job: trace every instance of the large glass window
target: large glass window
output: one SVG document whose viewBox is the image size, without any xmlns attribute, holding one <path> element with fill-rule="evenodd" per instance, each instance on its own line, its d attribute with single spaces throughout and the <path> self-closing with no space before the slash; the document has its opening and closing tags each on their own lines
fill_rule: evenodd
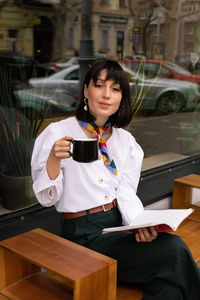
<svg viewBox="0 0 200 300">
<path fill-rule="evenodd" d="M 30 207 L 36 204 L 32 188 L 30 173 L 30 162 L 33 144 L 36 137 L 48 124 L 74 114 L 79 100 L 79 82 L 82 75 L 79 64 L 79 57 L 89 65 L 91 57 L 107 57 L 118 60 L 124 68 L 130 82 L 133 110 L 133 121 L 127 129 L 133 134 L 144 151 L 144 162 L 141 170 L 151 172 L 157 168 L 200 155 L 200 1 L 185 1 L 181 0 L 171 1 L 162 0 L 130 1 L 93 1 L 93 5 L 87 5 L 80 1 L 41 0 L 33 1 L 26 0 L 8 2 L 0 0 L 0 188 L 0 214 L 8 214 L 26 207 Z M 21 201 L 14 201 L 17 197 Z"/>
</svg>

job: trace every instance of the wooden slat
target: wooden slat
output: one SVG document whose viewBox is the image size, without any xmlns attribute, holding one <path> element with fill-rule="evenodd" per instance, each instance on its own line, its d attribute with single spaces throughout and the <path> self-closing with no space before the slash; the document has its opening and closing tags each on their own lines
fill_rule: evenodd
<svg viewBox="0 0 200 300">
<path fill-rule="evenodd" d="M 186 176 L 185 176 L 174 180 L 173 191 L 172 208 L 181 208 L 186 207 L 190 204 L 192 204 L 192 188 L 200 188 L 200 176 L 195 174 L 191 174 Z M 195 205 L 198 206 L 200 205 L 198 201 Z"/>
<path fill-rule="evenodd" d="M 195 209 L 195 210 L 181 225 L 175 233 L 179 235 L 188 246 L 192 254 L 194 259 L 200 268 L 200 201 L 196 202 L 197 203 L 192 203 L 192 199 L 191 194 L 192 188 L 200 188 L 200 175 L 192 174 L 188 175 L 174 180 L 173 192 L 172 205 L 173 208 L 186 208 L 191 207 Z"/>
<path fill-rule="evenodd" d="M 9 298 L 1 294 L 0 295 L 0 300 L 11 300 Z"/>
<path fill-rule="evenodd" d="M 134 284 L 122 283 L 118 285 L 117 290 L 117 300 L 142 300 L 143 295 L 142 294 L 142 290 Z M 63 279 L 61 276 L 48 272 L 49 276 L 50 276 L 59 281 L 63 283 Z"/>
<path fill-rule="evenodd" d="M 73 300 L 73 295 L 69 291 L 67 287 L 47 276 L 43 273 L 36 273 L 38 274 L 31 275 L 21 280 L 17 281 L 11 285 L 1 291 L 1 293 L 8 297 L 9 299 L 16 300 L 44 300 L 46 299 L 51 300 Z"/>
<path fill-rule="evenodd" d="M 187 175 L 183 177 L 175 179 L 174 182 L 178 182 L 188 186 L 193 187 L 200 188 L 200 175 L 192 174 L 188 174 L 190 175 Z"/>
<path fill-rule="evenodd" d="M 190 250 L 195 261 L 200 268 L 200 222 L 195 221 L 188 219 L 186 219 L 181 225 L 176 232 L 172 233 L 173 234 L 179 235 L 186 244 Z"/>
<path fill-rule="evenodd" d="M 34 265 L 28 261 L 23 259 L 23 258 L 15 254 L 9 250 L 2 247 L 0 247 L 0 290 L 5 287 L 30 274 L 32 274 L 40 271 L 40 267 Z M 12 267 L 15 266 L 15 268 Z"/>
<path fill-rule="evenodd" d="M 142 290 L 138 287 L 136 285 L 125 283 L 120 283 L 117 289 L 117 300 L 142 300 L 143 298 Z"/>
</svg>

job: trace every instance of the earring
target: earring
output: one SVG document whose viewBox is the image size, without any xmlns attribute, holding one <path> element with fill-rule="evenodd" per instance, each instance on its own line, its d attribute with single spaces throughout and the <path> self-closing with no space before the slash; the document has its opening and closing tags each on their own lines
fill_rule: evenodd
<svg viewBox="0 0 200 300">
<path fill-rule="evenodd" d="M 84 110 L 87 111 L 88 111 L 88 107 L 87 98 L 84 98 L 84 104 L 85 102 Z"/>
</svg>

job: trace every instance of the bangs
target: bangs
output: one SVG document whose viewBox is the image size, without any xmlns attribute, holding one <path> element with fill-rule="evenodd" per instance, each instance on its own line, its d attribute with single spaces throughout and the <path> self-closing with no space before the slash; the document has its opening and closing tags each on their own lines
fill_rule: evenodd
<svg viewBox="0 0 200 300">
<path fill-rule="evenodd" d="M 105 68 L 107 74 L 105 80 L 106 81 L 111 80 L 116 83 L 120 85 L 120 87 L 121 87 L 120 83 L 122 82 L 122 78 L 121 74 L 122 75 L 120 70 L 106 69 Z M 93 78 L 95 84 L 98 81 L 100 73 L 105 69 L 101 70 L 99 72 L 95 74 Z"/>
<path fill-rule="evenodd" d="M 98 81 L 101 71 L 106 70 L 107 75 L 106 76 L 105 80 L 111 80 L 116 83 L 120 85 L 120 88 L 127 84 L 126 83 L 127 78 L 126 77 L 124 74 L 123 70 L 119 64 L 117 63 L 113 63 L 113 62 L 109 64 L 109 61 L 105 62 L 107 63 L 103 62 L 99 66 L 99 67 L 93 69 L 92 75 L 91 73 L 91 77 L 96 85 L 97 80 Z"/>
</svg>

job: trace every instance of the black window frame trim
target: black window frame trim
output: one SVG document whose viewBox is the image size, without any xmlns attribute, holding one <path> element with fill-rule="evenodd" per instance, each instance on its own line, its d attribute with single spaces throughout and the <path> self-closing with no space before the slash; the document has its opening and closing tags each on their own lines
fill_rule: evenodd
<svg viewBox="0 0 200 300">
<path fill-rule="evenodd" d="M 168 197 L 172 197 L 173 187 L 173 180 L 185 176 L 189 174 L 200 174 L 200 154 L 185 158 L 181 160 L 166 164 L 162 166 L 150 169 L 142 172 L 139 184 L 137 193 L 139 197 L 142 201 L 145 206 L 153 203 Z"/>
</svg>

